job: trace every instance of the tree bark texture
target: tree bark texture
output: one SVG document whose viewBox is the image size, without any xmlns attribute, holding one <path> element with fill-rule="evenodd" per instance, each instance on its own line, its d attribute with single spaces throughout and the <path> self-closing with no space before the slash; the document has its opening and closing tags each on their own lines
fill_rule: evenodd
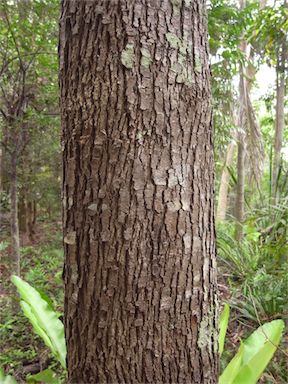
<svg viewBox="0 0 288 384">
<path fill-rule="evenodd" d="M 64 269 L 65 291 L 65 324 L 68 353 L 69 383 L 217 383 L 216 280 L 213 190 L 213 164 L 210 94 L 210 74 L 208 56 L 205 4 L 203 0 L 191 1 L 146 0 L 76 1 L 63 0 L 60 24 L 60 72 L 63 139 L 63 186 L 65 265 Z"/>
</svg>

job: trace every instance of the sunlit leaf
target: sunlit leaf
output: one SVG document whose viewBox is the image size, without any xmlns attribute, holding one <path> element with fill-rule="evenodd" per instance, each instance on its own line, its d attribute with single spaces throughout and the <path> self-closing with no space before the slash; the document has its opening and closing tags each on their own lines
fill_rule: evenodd
<svg viewBox="0 0 288 384">
<path fill-rule="evenodd" d="M 219 384 L 256 384 L 274 354 L 281 339 L 281 336 L 284 328 L 284 324 L 283 320 L 275 320 L 261 326 L 246 339 L 241 345 L 237 353 L 225 369 L 219 380 Z"/>
<path fill-rule="evenodd" d="M 242 363 L 238 374 L 235 379 L 234 384 L 252 384 L 257 383 L 269 362 L 273 356 L 281 339 L 281 336 L 284 328 L 284 324 L 283 320 L 274 320 L 274 321 L 267 323 L 260 327 L 249 337 L 244 342 L 244 351 Z"/>
<path fill-rule="evenodd" d="M 230 308 L 228 304 L 226 302 L 224 305 L 224 308 L 220 316 L 219 321 L 219 351 L 220 357 L 223 352 L 224 348 L 225 338 L 227 330 L 230 313 Z"/>
<path fill-rule="evenodd" d="M 41 336 L 46 345 L 51 349 L 51 351 L 60 362 L 65 369 L 66 363 L 66 347 L 64 335 L 64 327 L 62 322 L 58 318 L 56 313 L 52 310 L 47 301 L 42 298 L 39 292 L 17 276 L 12 276 L 11 280 L 17 288 L 22 300 L 21 305 L 25 314 L 31 322 L 36 333 Z"/>
<path fill-rule="evenodd" d="M 222 374 L 219 379 L 219 384 L 233 384 L 235 378 L 239 372 L 242 363 L 244 350 L 244 346 L 242 342 L 237 353 L 227 366 Z"/>
<path fill-rule="evenodd" d="M 60 382 L 60 381 L 55 372 L 50 369 L 46 369 L 36 374 L 32 375 L 29 376 L 27 380 L 30 383 L 38 382 L 50 384 L 59 384 Z"/>
</svg>

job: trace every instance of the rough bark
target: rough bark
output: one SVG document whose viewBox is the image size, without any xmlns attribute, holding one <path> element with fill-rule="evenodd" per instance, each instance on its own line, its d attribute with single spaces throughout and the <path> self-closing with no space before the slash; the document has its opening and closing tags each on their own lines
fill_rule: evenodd
<svg viewBox="0 0 288 384">
<path fill-rule="evenodd" d="M 63 185 L 65 265 L 64 269 L 65 291 L 65 326 L 68 351 L 68 383 L 217 383 L 216 281 L 213 191 L 213 161 L 211 131 L 210 76 L 204 1 L 113 0 L 109 1 L 73 1 L 63 0 L 60 26 L 60 62 L 61 108 L 63 135 Z"/>
<path fill-rule="evenodd" d="M 225 162 L 222 172 L 221 177 L 219 190 L 218 199 L 216 218 L 216 222 L 221 222 L 225 221 L 226 216 L 228 199 L 229 185 L 229 180 L 230 176 L 228 168 L 232 166 L 233 160 L 233 159 L 236 147 L 236 144 L 233 140 L 232 142 L 228 144 Z"/>
</svg>

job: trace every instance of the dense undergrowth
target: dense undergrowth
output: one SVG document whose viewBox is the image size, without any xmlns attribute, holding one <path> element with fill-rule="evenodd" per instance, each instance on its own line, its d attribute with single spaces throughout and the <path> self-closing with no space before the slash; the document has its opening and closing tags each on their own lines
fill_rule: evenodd
<svg viewBox="0 0 288 384">
<path fill-rule="evenodd" d="M 288 266 L 287 262 L 288 248 L 287 238 L 288 230 L 288 199 L 284 198 L 277 206 L 269 206 L 265 209 L 253 210 L 245 222 L 245 238 L 238 243 L 234 238 L 234 225 L 232 221 L 219 226 L 217 232 L 218 256 L 218 279 L 222 300 L 229 303 L 233 312 L 233 320 L 228 331 L 228 346 L 222 360 L 222 365 L 226 365 L 236 344 L 260 324 L 276 319 L 282 319 L 287 320 L 288 309 L 287 300 L 288 276 Z M 282 343 L 262 378 L 263 383 L 273 383 L 282 384 L 287 383 L 287 335 L 282 338 Z"/>
<path fill-rule="evenodd" d="M 7 234 L 7 238 L 1 242 L 3 255 L 1 263 L 3 280 L 0 302 L 2 316 L 1 321 L 0 333 L 1 343 L 0 367 L 7 373 L 13 374 L 18 382 L 25 382 L 25 378 L 28 373 L 34 373 L 49 366 L 56 370 L 62 371 L 58 364 L 51 356 L 48 350 L 38 336 L 35 335 L 31 326 L 22 312 L 19 305 L 19 299 L 15 289 L 10 280 L 11 274 L 9 268 L 9 260 L 11 253 L 9 242 L 9 234 Z M 39 224 L 37 229 L 36 240 L 34 244 L 21 247 L 21 259 L 22 277 L 33 286 L 48 296 L 57 312 L 62 315 L 63 311 L 63 283 L 62 279 L 63 259 L 62 243 L 61 224 L 56 222 L 44 223 Z"/>
</svg>

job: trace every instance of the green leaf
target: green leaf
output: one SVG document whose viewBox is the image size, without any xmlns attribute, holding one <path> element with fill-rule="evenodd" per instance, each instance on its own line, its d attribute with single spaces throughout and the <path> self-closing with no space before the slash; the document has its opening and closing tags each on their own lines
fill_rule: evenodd
<svg viewBox="0 0 288 384">
<path fill-rule="evenodd" d="M 274 354 L 281 339 L 281 336 L 284 328 L 284 324 L 283 320 L 275 320 L 261 326 L 246 339 L 241 345 L 237 353 L 228 365 L 220 377 L 219 384 L 256 384 Z"/>
<path fill-rule="evenodd" d="M 4 370 L 0 369 L 0 384 L 17 384 L 16 380 L 10 375 L 5 376 L 3 371 Z"/>
<path fill-rule="evenodd" d="M 21 300 L 20 303 L 22 309 L 24 314 L 30 321 L 34 329 L 35 333 L 39 335 L 42 339 L 46 345 L 51 351 L 55 356 L 56 352 L 46 332 L 40 327 L 38 323 L 37 318 L 33 313 L 29 304 L 28 305 L 25 301 Z"/>
<path fill-rule="evenodd" d="M 37 290 L 43 300 L 45 300 L 48 304 L 51 310 L 54 310 L 53 303 L 51 299 L 49 297 L 42 289 L 38 288 L 33 288 Z"/>
<path fill-rule="evenodd" d="M 230 308 L 228 304 L 226 302 L 224 305 L 224 308 L 220 316 L 219 323 L 219 351 L 220 357 L 223 352 L 224 348 L 225 338 L 227 330 L 230 313 Z"/>
<path fill-rule="evenodd" d="M 274 354 L 281 339 L 281 336 L 284 329 L 284 324 L 283 320 L 274 320 L 260 327 L 248 338 L 244 342 L 244 348 L 243 361 L 238 374 L 235 379 L 234 384 L 254 384 L 258 381 Z"/>
<path fill-rule="evenodd" d="M 63 323 L 59 320 L 56 313 L 51 308 L 47 302 L 41 296 L 37 290 L 32 287 L 26 282 L 17 276 L 12 276 L 11 280 L 16 287 L 22 299 L 21 304 L 24 313 L 31 322 L 36 333 L 40 336 L 51 351 L 64 368 L 66 367 L 66 348 Z"/>
<path fill-rule="evenodd" d="M 50 384 L 60 384 L 60 379 L 58 378 L 57 377 L 56 373 L 50 369 L 47 369 L 33 375 L 30 375 L 27 379 L 28 383 L 40 382 Z"/>
<path fill-rule="evenodd" d="M 236 354 L 225 369 L 219 379 L 219 384 L 233 384 L 235 378 L 239 371 L 242 362 L 244 350 L 244 346 L 242 342 L 241 343 L 238 351 Z"/>
</svg>

